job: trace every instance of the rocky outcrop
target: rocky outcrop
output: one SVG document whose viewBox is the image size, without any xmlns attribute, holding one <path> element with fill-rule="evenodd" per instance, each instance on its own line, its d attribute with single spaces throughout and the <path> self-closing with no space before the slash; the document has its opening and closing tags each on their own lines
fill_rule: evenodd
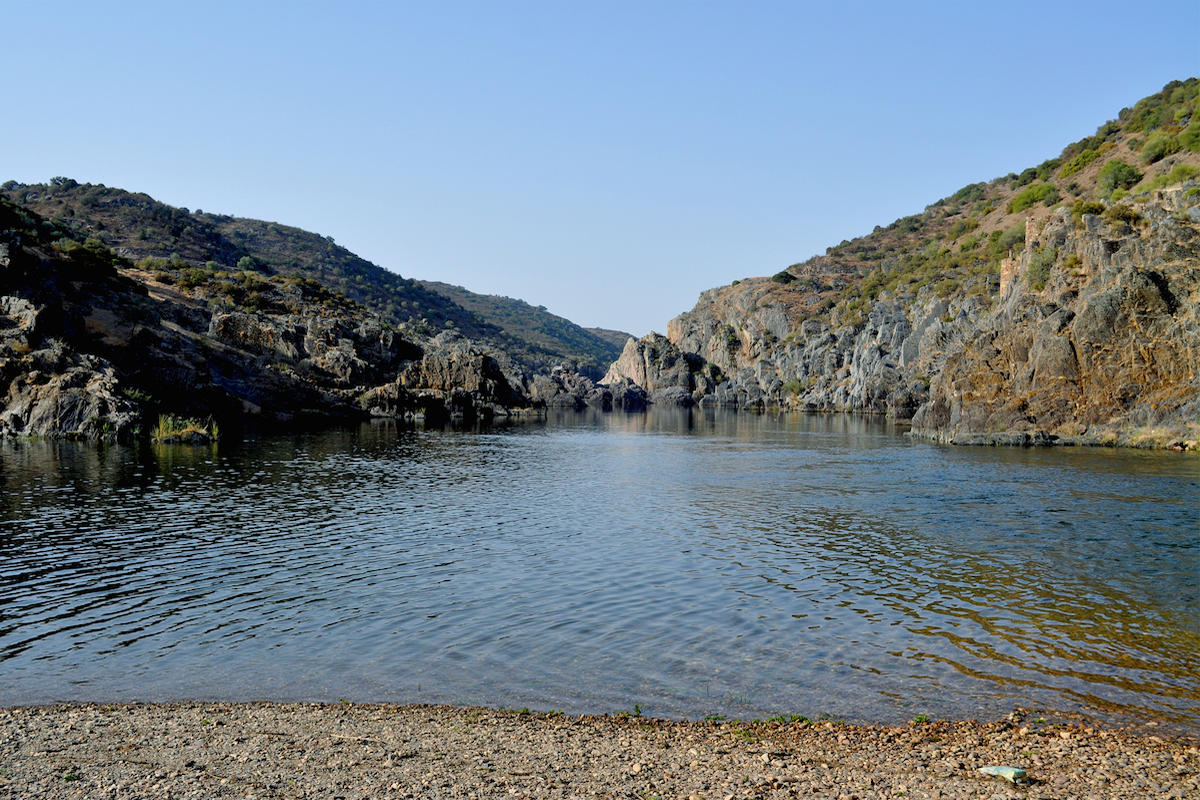
<svg viewBox="0 0 1200 800">
<path fill-rule="evenodd" d="M 693 401 L 710 392 L 716 387 L 720 369 L 706 363 L 705 359 L 697 354 L 684 351 L 678 344 L 657 333 L 652 333 L 638 340 L 629 339 L 619 359 L 612 364 L 602 381 L 605 385 L 622 387 L 637 386 L 646 391 L 650 402 L 669 405 L 691 405 Z"/>
<path fill-rule="evenodd" d="M 41 347 L 18 357 L 1 358 L 0 375 L 13 377 L 6 381 L 8 391 L 0 400 L 0 436 L 24 436 L 99 439 L 114 439 L 132 433 L 141 422 L 142 412 L 133 402 L 121 395 L 116 372 L 108 362 L 91 355 L 75 352 L 58 339 L 50 339 Z"/>
<path fill-rule="evenodd" d="M 915 435 L 950 443 L 1075 442 L 1131 445 L 1177 443 L 1200 437 L 1200 232 L 1188 213 L 1179 213 L 1183 192 L 1176 192 L 1155 203 L 1139 206 L 1135 225 L 1086 214 L 1077 225 L 1063 208 L 1045 226 L 1028 228 L 1025 249 L 1015 261 L 1015 274 L 996 312 L 982 317 L 932 381 L 930 397 L 912 421 Z M 1028 277 L 1038 258 L 1047 271 L 1043 289 L 1034 289 Z"/>
<path fill-rule="evenodd" d="M 236 308 L 155 281 L 98 245 L 58 247 L 40 241 L 37 227 L 0 233 L 0 436 L 115 438 L 147 434 L 161 413 L 217 420 L 225 433 L 246 424 L 268 426 L 361 419 L 371 416 L 492 416 L 528 406 L 523 382 L 495 356 L 452 331 L 431 339 L 386 326 L 353 304 L 328 302 L 327 290 L 318 303 L 306 300 L 305 287 L 281 279 L 256 279 L 257 310 Z M 21 217 L 5 205 L 0 214 L 24 226 L 32 216 Z"/>
<path fill-rule="evenodd" d="M 888 292 L 853 317 L 813 314 L 794 299 L 799 295 L 767 279 L 749 279 L 703 293 L 695 309 L 670 321 L 668 337 L 653 335 L 629 344 L 605 380 L 628 380 L 648 390 L 651 402 L 680 402 L 684 393 L 703 405 L 881 413 L 912 421 L 913 434 L 941 442 L 1009 444 L 1088 443 L 1174 445 L 1200 439 L 1200 207 L 1193 183 L 1145 202 L 1076 220 L 1068 208 L 1059 208 L 1049 220 L 1027 224 L 1024 247 L 1005 260 L 1001 274 L 981 276 L 974 292 L 939 293 L 930 285 L 915 293 Z"/>
</svg>

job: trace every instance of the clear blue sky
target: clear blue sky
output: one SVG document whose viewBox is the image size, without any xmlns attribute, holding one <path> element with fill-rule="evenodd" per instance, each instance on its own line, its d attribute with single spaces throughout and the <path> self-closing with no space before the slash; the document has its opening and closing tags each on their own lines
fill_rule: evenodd
<svg viewBox="0 0 1200 800">
<path fill-rule="evenodd" d="M 146 193 L 173 205 L 275 221 L 320 232 L 391 271 L 527 300 L 585 325 L 617 328 L 641 335 L 691 307 L 702 290 L 742 277 L 769 274 L 923 207 L 965 185 L 1038 164 L 1168 81 L 1200 74 L 1200 2 L 1093 2 L 1038 3 L 697 3 L 691 2 L 65 3 L 0 1 L 7 91 L 0 137 L 0 181 L 44 182 L 56 174 Z"/>
</svg>

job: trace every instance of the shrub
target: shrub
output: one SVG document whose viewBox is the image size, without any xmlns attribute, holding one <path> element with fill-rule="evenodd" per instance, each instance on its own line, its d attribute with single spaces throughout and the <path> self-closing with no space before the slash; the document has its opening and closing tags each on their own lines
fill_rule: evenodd
<svg viewBox="0 0 1200 800">
<path fill-rule="evenodd" d="M 1192 151 L 1200 152 L 1200 116 L 1194 116 L 1191 122 L 1183 132 L 1179 134 L 1179 141 L 1182 146 Z"/>
<path fill-rule="evenodd" d="M 772 276 L 771 281 L 782 284 L 789 284 L 797 281 L 796 277 L 786 270 L 784 270 Z"/>
<path fill-rule="evenodd" d="M 1091 201 L 1081 201 L 1075 203 L 1072 208 L 1072 216 L 1077 225 L 1081 224 L 1082 216 L 1089 214 L 1096 215 L 1102 214 L 1106 208 L 1103 203 Z"/>
<path fill-rule="evenodd" d="M 1117 204 L 1108 208 L 1103 215 L 1106 220 L 1112 223 L 1122 223 L 1135 224 L 1141 220 L 1142 216 L 1137 210 L 1130 206 L 1125 204 Z"/>
<path fill-rule="evenodd" d="M 997 258 L 1004 257 L 1011 250 L 1019 246 L 1023 249 L 1025 238 L 1025 228 L 1024 223 L 1019 223 L 1001 232 L 997 231 L 992 234 L 993 240 L 989 249 L 993 257 Z"/>
<path fill-rule="evenodd" d="M 1059 195 L 1053 184 L 1045 183 L 1036 183 L 1029 186 L 1017 195 L 1008 205 L 1008 213 L 1013 213 L 1021 211 L 1043 201 L 1053 193 L 1055 199 L 1047 205 L 1051 205 L 1059 199 Z"/>
<path fill-rule="evenodd" d="M 1189 164 L 1180 164 L 1168 173 L 1161 174 L 1137 187 L 1142 191 L 1152 191 L 1187 181 L 1200 175 L 1200 168 Z"/>
<path fill-rule="evenodd" d="M 1051 268 L 1057 257 L 1057 247 L 1042 247 L 1031 260 L 1026 277 L 1031 287 L 1036 291 L 1041 291 L 1045 286 L 1049 278 Z"/>
<path fill-rule="evenodd" d="M 1078 172 L 1097 159 L 1100 155 L 1099 151 L 1092 149 L 1086 149 L 1067 162 L 1062 168 L 1060 175 L 1064 178 L 1069 176 Z"/>
<path fill-rule="evenodd" d="M 964 187 L 951 196 L 950 200 L 960 203 L 967 202 L 973 202 L 984 199 L 986 191 L 986 185 L 982 183 L 974 183 Z"/>
<path fill-rule="evenodd" d="M 1147 163 L 1155 163 L 1165 157 L 1182 149 L 1182 145 L 1177 137 L 1164 131 L 1159 131 L 1152 135 L 1141 149 L 1141 159 Z"/>
<path fill-rule="evenodd" d="M 958 221 L 952 225 L 947 234 L 947 238 L 952 241 L 956 239 L 963 234 L 973 230 L 979 227 L 979 222 L 974 219 L 965 219 Z"/>
<path fill-rule="evenodd" d="M 1037 177 L 1041 180 L 1047 180 L 1052 176 L 1054 171 L 1058 169 L 1061 163 L 1060 159 L 1055 158 L 1046 160 L 1036 168 Z"/>
<path fill-rule="evenodd" d="M 1135 168 L 1118 159 L 1113 159 L 1108 161 L 1100 171 L 1098 177 L 1098 188 L 1102 196 L 1109 196 L 1118 189 L 1128 189 L 1141 180 L 1142 174 Z"/>
</svg>

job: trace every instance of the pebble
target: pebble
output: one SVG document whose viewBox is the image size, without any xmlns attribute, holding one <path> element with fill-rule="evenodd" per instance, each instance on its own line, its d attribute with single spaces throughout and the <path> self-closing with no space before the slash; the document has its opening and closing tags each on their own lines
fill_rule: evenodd
<svg viewBox="0 0 1200 800">
<path fill-rule="evenodd" d="M 1200 797 L 1200 754 L 1194 738 L 1149 737 L 1124 730 L 1060 729 L 1030 723 L 1021 729 L 1019 750 L 1010 746 L 1015 719 L 997 723 L 943 722 L 894 728 L 844 725 L 693 723 L 622 717 L 530 714 L 478 708 L 341 704 L 195 703 L 113 705 L 85 705 L 0 709 L 0 798 L 35 796 L 42 798 L 117 797 L 121 800 L 195 797 L 394 798 L 585 798 L 786 799 L 812 796 L 850 800 L 889 798 L 1035 798 L 1100 796 L 1117 800 L 1147 797 Z M 972 771 L 978 764 L 1007 764 L 1028 770 L 1032 783 L 1015 793 Z"/>
</svg>

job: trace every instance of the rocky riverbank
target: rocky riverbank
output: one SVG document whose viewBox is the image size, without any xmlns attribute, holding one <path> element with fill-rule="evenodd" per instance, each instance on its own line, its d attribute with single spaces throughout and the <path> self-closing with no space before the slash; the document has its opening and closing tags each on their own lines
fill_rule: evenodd
<svg viewBox="0 0 1200 800">
<path fill-rule="evenodd" d="M 623 798 L 1008 798 L 1182 798 L 1200 796 L 1200 741 L 1152 735 L 1152 730 L 1099 730 L 1077 723 L 1053 722 L 1018 711 L 998 723 L 936 722 L 893 728 L 799 721 L 758 724 L 660 721 L 624 716 L 576 716 L 471 708 L 340 704 L 192 703 L 0 708 L 0 797 L 86 798 L 291 797 L 365 798 L 536 797 Z M 1027 770 L 1027 783 L 1015 786 L 977 772 L 987 765 L 1009 765 Z"/>
</svg>

